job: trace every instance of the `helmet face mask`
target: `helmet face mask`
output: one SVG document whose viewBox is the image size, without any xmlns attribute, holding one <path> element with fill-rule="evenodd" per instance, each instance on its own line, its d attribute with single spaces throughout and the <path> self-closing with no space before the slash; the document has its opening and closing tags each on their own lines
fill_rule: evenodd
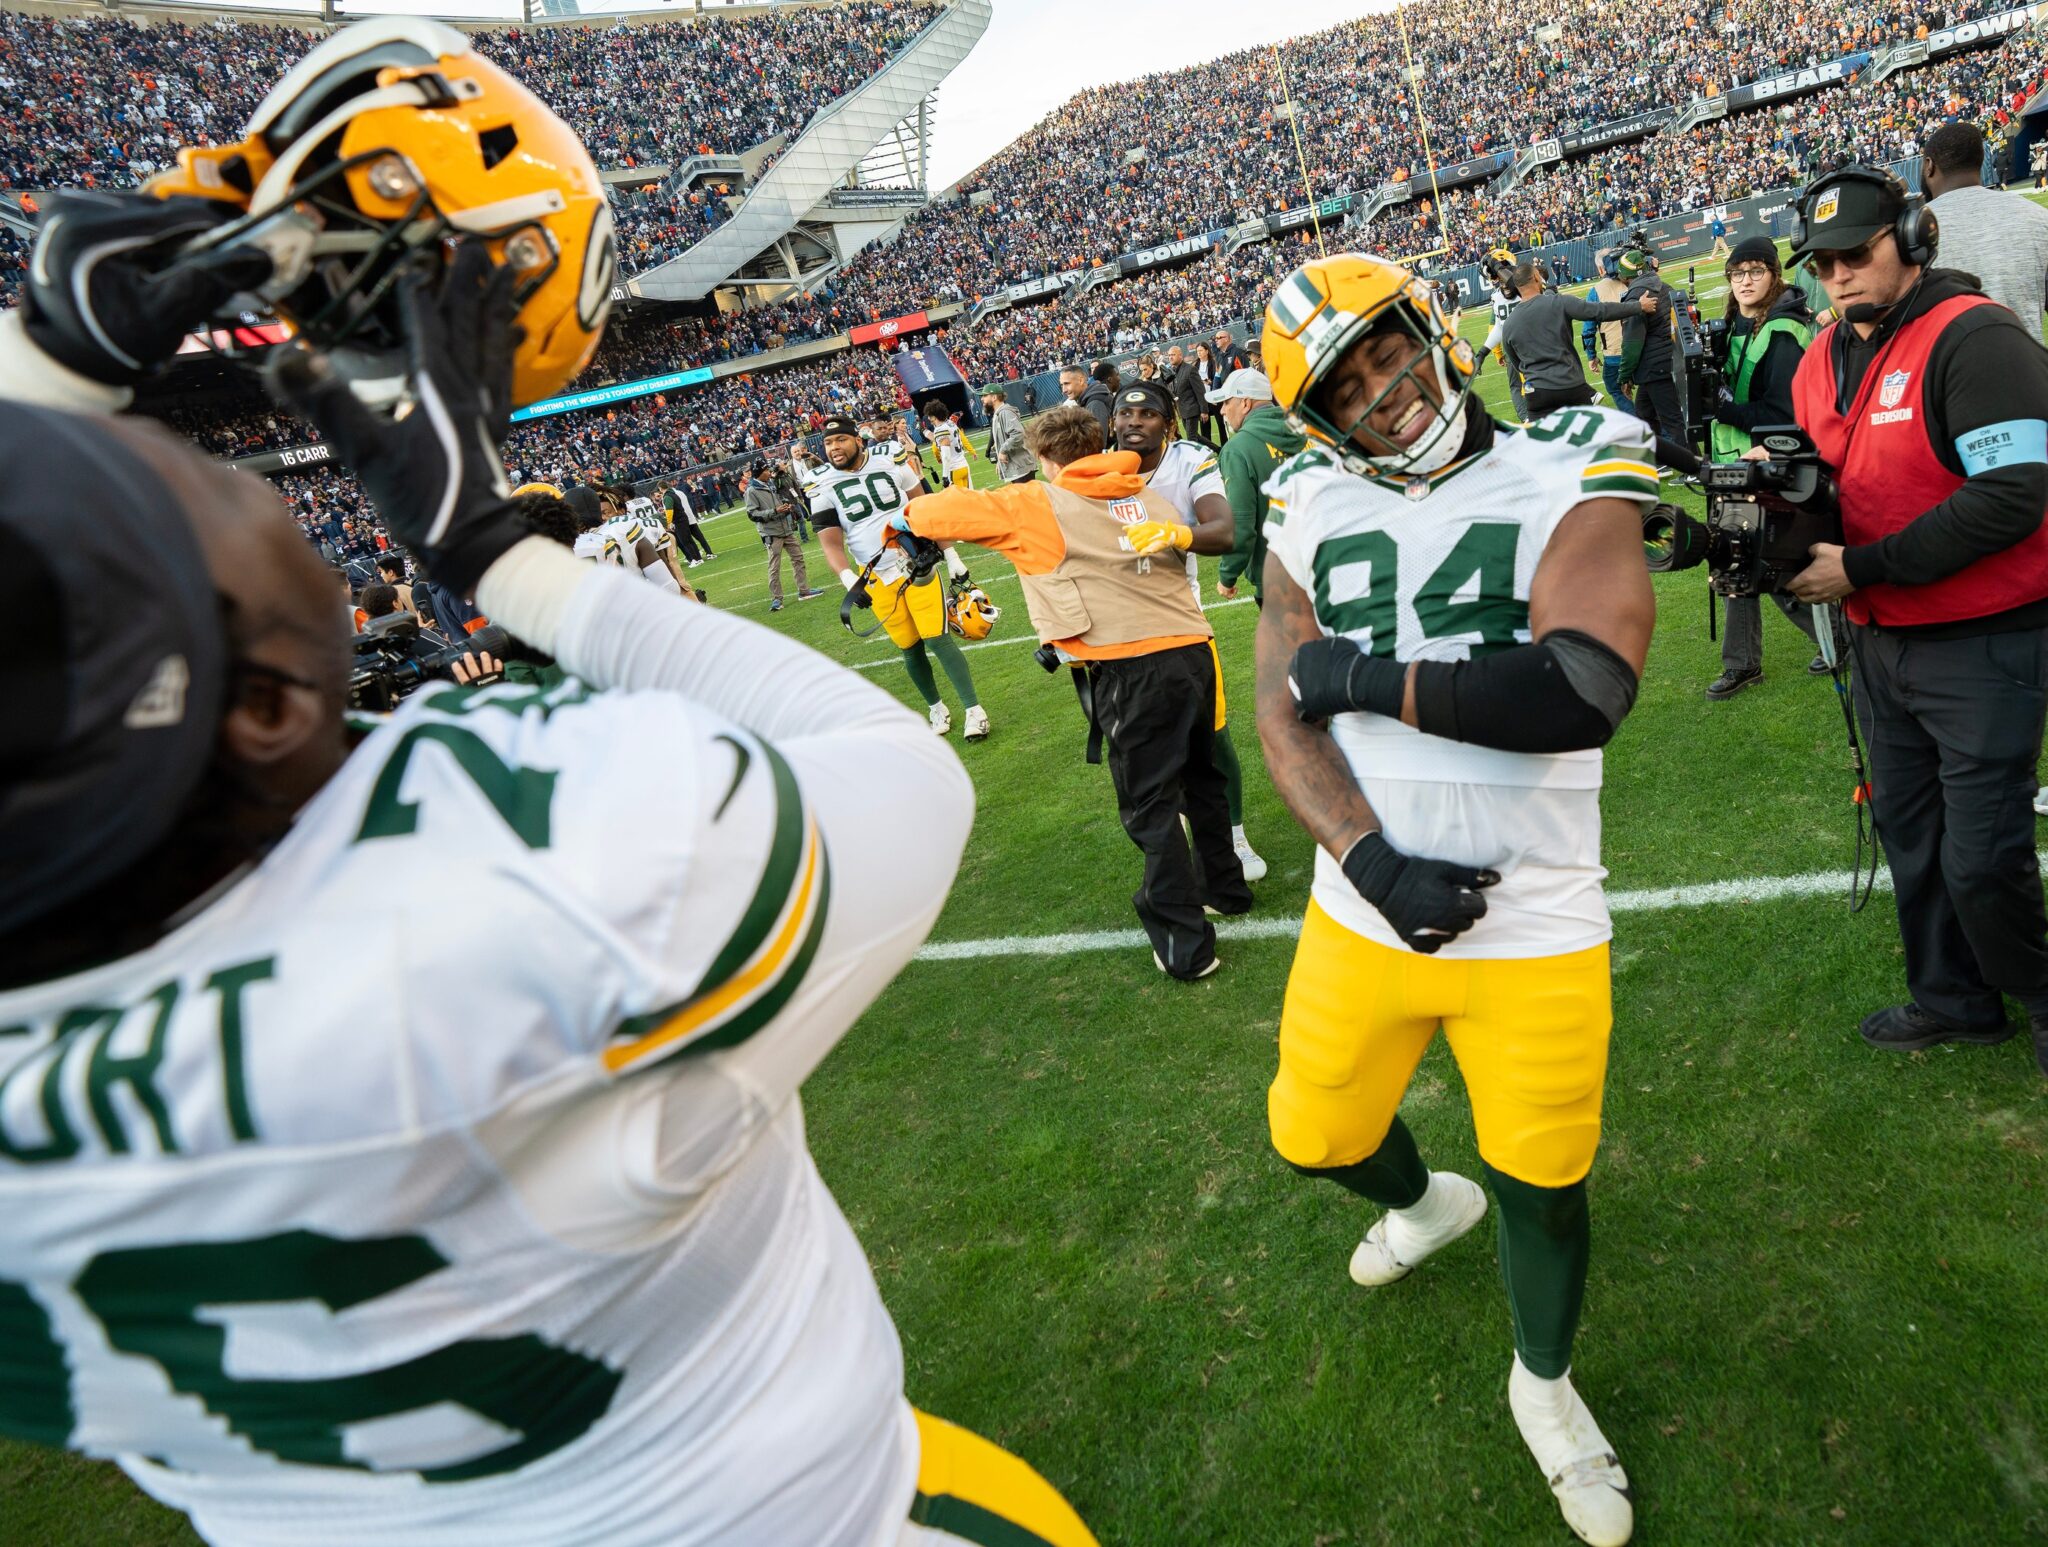
<svg viewBox="0 0 2048 1547">
<path fill-rule="evenodd" d="M 1347 254 L 1306 264 L 1282 283 L 1268 309 L 1263 348 L 1277 399 L 1297 429 L 1358 475 L 1416 475 L 1434 472 L 1454 459 L 1463 441 L 1478 365 L 1471 344 L 1455 336 L 1433 293 L 1396 265 L 1363 255 Z M 1373 341 L 1395 335 L 1413 346 L 1405 361 L 1387 360 L 1390 377 L 1358 408 L 1331 409 L 1331 386 Z M 1371 426 L 1372 416 L 1399 393 L 1407 382 L 1434 420 L 1404 447 Z"/>
<path fill-rule="evenodd" d="M 610 307 L 615 265 L 611 212 L 594 166 L 574 133 L 519 83 L 444 25 L 415 17 L 379 17 L 334 33 L 292 68 L 258 107 L 239 145 L 183 151 L 177 168 L 149 182 L 160 195 L 196 194 L 239 204 L 247 214 L 207 234 L 207 246 L 259 245 L 273 256 L 274 278 L 261 294 L 301 336 L 327 352 L 366 403 L 388 406 L 403 388 L 405 342 L 397 305 L 399 280 L 416 269 L 436 270 L 448 261 L 456 239 L 480 239 L 519 275 L 515 295 L 525 336 L 514 354 L 514 405 L 534 402 L 566 387 L 593 355 Z"/>
</svg>

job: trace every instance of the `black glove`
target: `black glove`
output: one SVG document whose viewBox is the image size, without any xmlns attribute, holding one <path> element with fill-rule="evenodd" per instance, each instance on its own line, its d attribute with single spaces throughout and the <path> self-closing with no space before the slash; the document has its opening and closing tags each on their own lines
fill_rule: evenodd
<svg viewBox="0 0 2048 1547">
<path fill-rule="evenodd" d="M 513 358 L 520 339 L 512 269 L 495 264 L 479 238 L 460 243 L 437 297 L 428 274 L 417 269 L 400 280 L 399 293 L 412 412 L 397 420 L 366 407 L 325 357 L 302 346 L 277 349 L 266 372 L 267 385 L 280 402 L 315 425 L 341 462 L 356 475 L 397 541 L 421 554 L 430 578 L 467 599 L 490 564 L 531 532 L 518 517 L 496 447 L 509 430 Z"/>
<path fill-rule="evenodd" d="M 269 255 L 255 247 L 235 246 L 178 257 L 184 244 L 241 214 L 234 206 L 198 197 L 159 198 L 151 194 L 68 191 L 52 194 L 38 230 L 33 261 L 27 271 L 23 322 L 28 335 L 49 357 L 78 374 L 109 385 L 132 385 L 174 355 L 183 339 L 238 292 L 263 284 L 272 271 Z"/>
<path fill-rule="evenodd" d="M 1288 681 L 1298 717 L 1304 721 L 1320 721 L 1340 712 L 1367 711 L 1399 719 L 1404 703 L 1407 663 L 1366 653 L 1352 639 L 1337 637 L 1312 640 L 1298 648 L 1290 665 Z"/>
<path fill-rule="evenodd" d="M 1358 893 L 1375 907 L 1410 949 L 1433 955 L 1445 942 L 1470 928 L 1488 909 L 1482 890 L 1500 882 L 1499 873 L 1446 862 L 1402 855 L 1388 844 L 1380 833 L 1372 832 L 1358 839 L 1344 855 L 1342 869 Z"/>
<path fill-rule="evenodd" d="M 1726 383 L 1718 383 L 1715 400 L 1716 408 L 1720 410 L 1725 410 L 1737 406 L 1737 400 L 1733 391 Z"/>
</svg>

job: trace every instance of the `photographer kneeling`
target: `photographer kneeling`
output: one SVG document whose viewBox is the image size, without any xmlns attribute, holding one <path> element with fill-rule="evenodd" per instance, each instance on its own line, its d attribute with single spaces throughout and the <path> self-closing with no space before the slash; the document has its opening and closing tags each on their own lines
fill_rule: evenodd
<svg viewBox="0 0 2048 1547">
<path fill-rule="evenodd" d="M 1233 839 L 1224 778 L 1215 763 L 1217 677 L 1210 648 L 1213 633 L 1188 583 L 1181 552 L 1227 553 L 1235 537 L 1233 520 L 1184 523 L 1175 506 L 1140 477 L 1135 451 L 1100 452 L 1100 426 L 1088 409 L 1067 405 L 1034 420 L 1026 436 L 1048 480 L 984 490 L 953 489 L 913 500 L 889 525 L 923 538 L 969 542 L 998 551 L 1014 561 L 1031 620 L 1043 645 L 1065 652 L 1082 674 L 1091 720 L 1090 761 L 1104 738 L 1122 825 L 1145 856 L 1143 882 L 1132 900 L 1161 970 L 1187 981 L 1216 971 L 1215 932 L 1203 910 L 1238 915 L 1253 903 Z"/>
<path fill-rule="evenodd" d="M 1856 662 L 1856 708 L 1870 751 L 1875 820 L 1894 877 L 1911 1001 L 1866 1016 L 1859 1031 L 1870 1046 L 1905 1051 L 1948 1041 L 1993 1044 L 2012 1036 L 1999 995 L 2010 994 L 2029 1012 L 2037 1061 L 2048 1071 L 2048 940 L 2032 807 L 2048 689 L 2048 355 L 2014 315 L 1982 294 L 1971 275 L 1935 268 L 1936 220 L 1894 177 L 1856 165 L 1820 177 L 1800 195 L 1793 260 L 1809 262 L 1842 320 L 1823 330 L 1801 362 L 1792 387 L 1798 422 L 1837 477 L 1845 544 L 1814 544 L 1811 563 L 1789 585 L 1807 603 L 1846 601 Z"/>
<path fill-rule="evenodd" d="M 1713 412 L 1710 447 L 1713 461 L 1730 461 L 1752 449 L 1752 430 L 1794 423 L 1792 380 L 1813 336 L 1813 324 L 1804 294 L 1784 280 L 1774 240 L 1758 234 L 1744 239 L 1730 253 L 1725 272 L 1730 287 L 1723 394 Z M 1724 700 L 1763 680 L 1761 598 L 1752 596 L 1727 597 L 1721 673 L 1705 690 L 1709 700 Z M 1780 592 L 1771 595 L 1785 616 L 1812 640 L 1817 639 L 1810 605 Z M 1811 674 L 1826 675 L 1828 662 L 1817 654 L 1807 668 Z"/>
</svg>

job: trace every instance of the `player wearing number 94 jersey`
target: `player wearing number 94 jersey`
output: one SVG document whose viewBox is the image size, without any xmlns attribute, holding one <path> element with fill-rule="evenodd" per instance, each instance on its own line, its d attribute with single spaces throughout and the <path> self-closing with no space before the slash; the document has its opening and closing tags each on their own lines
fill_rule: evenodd
<svg viewBox="0 0 2048 1547">
<path fill-rule="evenodd" d="M 1306 264 L 1281 284 L 1268 310 L 1263 349 L 1277 397 L 1311 444 L 1270 478 L 1268 590 L 1258 635 L 1258 720 L 1275 786 L 1319 844 L 1311 901 L 1287 989 L 1268 1113 L 1274 1146 L 1302 1174 L 1330 1179 L 1384 1207 L 1350 1261 L 1360 1285 L 1388 1285 L 1480 1221 L 1487 1194 L 1469 1179 L 1427 1169 L 1396 1110 L 1421 1055 L 1440 1027 L 1451 1043 L 1469 1093 L 1481 1157 L 1499 1205 L 1500 1248 L 1517 1345 L 1508 1385 L 1512 1412 L 1567 1521 L 1584 1541 L 1616 1547 L 1633 1529 L 1626 1475 L 1568 1376 L 1589 1250 L 1585 1182 L 1596 1149 L 1612 995 L 1599 847 L 1600 749 L 1633 703 L 1654 616 L 1638 521 L 1658 491 L 1641 422 L 1600 409 L 1568 409 L 1518 431 L 1493 423 L 1472 394 L 1475 360 L 1419 281 L 1377 259 L 1345 255 Z"/>
<path fill-rule="evenodd" d="M 348 658 L 322 567 L 262 482 L 225 474 L 159 430 L 0 403 L 0 461 L 26 471 L 0 492 L 0 601 L 19 614 L 47 605 L 66 654 L 14 673 L 0 880 L 0 1435 L 106 1456 L 223 1547 L 933 1547 L 992 1542 L 1094 1547 L 1075 1513 L 1023 1461 L 907 1405 L 900 1345 L 860 1247 L 808 1154 L 797 1088 L 927 936 L 971 826 L 972 790 L 956 759 L 884 692 L 801 646 L 528 536 L 501 495 L 480 416 L 429 442 L 387 419 L 351 441 L 352 421 L 315 396 L 319 424 L 431 572 L 573 674 L 554 690 L 427 688 L 351 747 L 342 718 Z M 876 811 L 907 803 L 921 823 L 914 846 L 877 836 Z M 664 770 L 659 819 L 642 816 L 648 759 Z M 458 417 L 483 395 L 435 370 Z"/>
</svg>

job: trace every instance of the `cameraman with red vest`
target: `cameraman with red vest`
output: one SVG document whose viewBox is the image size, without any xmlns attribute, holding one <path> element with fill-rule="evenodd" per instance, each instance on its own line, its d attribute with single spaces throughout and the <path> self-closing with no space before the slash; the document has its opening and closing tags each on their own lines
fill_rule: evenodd
<svg viewBox="0 0 2048 1547">
<path fill-rule="evenodd" d="M 2035 851 L 2034 778 L 2048 695 L 2048 350 L 1967 274 L 1934 267 L 1936 217 L 1889 174 L 1852 165 L 1815 179 L 1801 194 L 1792 260 L 1809 262 L 1840 319 L 1819 333 L 1792 383 L 1797 420 L 1838 478 L 1845 545 L 1821 544 L 1789 589 L 1808 603 L 1846 601 L 1856 664 L 1856 709 L 1870 752 L 1875 817 L 1894 879 L 1911 1001 L 1866 1016 L 1859 1031 L 1870 1046 L 1903 1052 L 1947 1041 L 1992 1045 L 2013 1035 L 2000 994 L 2015 997 L 2029 1014 L 2037 1061 L 2048 1074 L 2048 927 Z"/>
</svg>

